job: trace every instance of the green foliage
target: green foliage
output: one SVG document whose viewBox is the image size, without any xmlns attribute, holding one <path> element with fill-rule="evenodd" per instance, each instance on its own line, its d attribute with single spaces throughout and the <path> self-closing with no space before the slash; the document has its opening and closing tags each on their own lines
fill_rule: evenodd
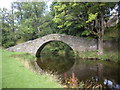
<svg viewBox="0 0 120 90">
<path fill-rule="evenodd" d="M 97 29 L 102 26 L 97 26 L 100 24 L 101 20 L 101 11 L 104 15 L 104 19 L 107 20 L 109 19 L 110 14 L 110 10 L 112 10 L 116 4 L 117 3 L 109 3 L 101 2 L 103 3 L 93 2 L 53 2 L 51 5 L 51 11 L 48 13 L 46 13 L 46 3 L 44 2 L 20 2 L 15 2 L 10 5 L 12 6 L 10 10 L 4 9 L 6 8 L 0 9 L 1 16 L 0 14 L 2 29 L 2 46 L 5 47 L 9 47 L 22 42 L 35 39 L 42 36 L 53 33 L 64 34 L 72 35 L 77 36 L 91 37 L 94 38 L 98 37 L 101 34 L 99 33 L 98 35 L 98 31 Z M 95 20 L 97 19 L 99 23 L 97 24 L 95 24 Z"/>
<path fill-rule="evenodd" d="M 11 20 L 11 22 L 12 22 L 13 18 L 12 17 L 13 15 L 7 11 L 7 9 L 3 8 L 3 9 L 0 9 L 0 13 L 1 13 L 0 19 L 1 18 L 1 25 L 2 25 L 1 30 L 2 30 L 2 45 L 3 47 L 9 47 L 9 46 L 12 46 L 15 45 L 15 40 L 16 40 L 15 36 L 13 34 L 15 34 L 13 31 L 14 31 L 14 29 L 16 27 L 12 26 L 12 23 L 10 23 L 10 20 Z M 7 16 L 9 16 L 7 17 Z M 8 17 L 10 17 L 8 18 Z M 9 14 L 8 13 L 9 13 Z M 14 28 L 13 28 L 14 27 Z"/>
<path fill-rule="evenodd" d="M 80 36 L 83 29 L 81 28 L 84 28 L 86 24 L 85 25 L 85 20 L 86 16 L 85 13 L 83 13 L 87 10 L 85 10 L 85 6 L 83 4 L 85 3 L 81 3 L 67 2 L 62 3 L 64 2 L 57 2 L 59 3 L 55 4 L 54 8 L 55 14 L 53 21 L 56 23 L 57 23 L 58 26 L 57 27 L 61 30 L 58 32 L 72 35 L 76 35 Z M 84 12 L 82 10 L 84 9 Z"/>
<path fill-rule="evenodd" d="M 98 13 L 93 14 L 91 13 L 90 12 L 88 19 L 89 20 L 85 22 L 88 23 L 94 20 L 95 20 L 95 19 L 98 15 Z"/>
<path fill-rule="evenodd" d="M 115 40 L 116 39 L 117 40 L 119 36 L 118 31 L 119 33 L 118 28 L 119 30 L 118 25 L 118 24 L 112 27 L 106 28 L 105 31 L 104 40 Z M 118 41 L 119 41 L 119 40 L 118 39 Z"/>
<path fill-rule="evenodd" d="M 88 18 L 86 22 L 87 23 L 89 27 L 88 28 L 92 31 L 90 32 L 98 37 L 101 35 L 102 35 L 102 26 L 101 21 L 102 23 L 102 18 L 105 20 L 103 21 L 104 23 L 106 19 L 106 21 L 109 20 L 110 12 L 110 10 L 114 10 L 113 9 L 117 3 L 115 3 L 101 2 L 99 3 L 97 2 L 93 3 L 88 3 L 89 9 L 88 7 L 87 15 L 88 13 Z M 105 32 L 104 30 L 103 32 Z"/>
<path fill-rule="evenodd" d="M 59 33 L 63 33 L 77 36 L 88 36 L 86 37 L 90 36 L 97 37 L 101 35 L 101 26 L 99 25 L 101 21 L 101 16 L 102 18 L 101 13 L 105 14 L 104 15 L 104 19 L 107 20 L 108 20 L 108 19 L 110 15 L 110 8 L 111 10 L 115 7 L 116 3 L 109 3 L 101 2 L 103 3 L 93 2 L 78 2 L 80 3 L 72 2 L 58 2 L 54 4 L 53 5 L 53 9 L 55 14 L 54 15 L 53 21 L 57 24 L 57 28 L 59 28 Z M 97 18 L 98 24 L 95 23 L 95 21 Z M 98 32 L 98 28 L 100 28 L 100 32 Z"/>
<path fill-rule="evenodd" d="M 1 17 L 2 31 L 2 46 L 7 48 L 8 47 L 12 46 L 16 44 L 30 40 L 36 39 L 37 38 L 54 32 L 55 31 L 54 28 L 53 21 L 51 20 L 51 16 L 48 12 L 48 14 L 45 13 L 46 4 L 43 2 L 35 3 L 37 2 L 28 2 L 30 3 L 22 2 L 15 2 L 11 4 L 12 6 L 11 10 L 9 12 L 6 8 L 0 9 L 1 16 L 0 17 Z"/>
<path fill-rule="evenodd" d="M 14 3 L 14 5 L 18 6 L 15 8 L 19 10 L 17 11 L 16 12 L 18 17 L 20 17 L 17 19 L 21 19 L 17 21 L 19 22 L 18 28 L 19 28 L 17 32 L 20 34 L 20 38 L 23 38 L 24 36 L 25 41 L 37 38 L 38 36 L 38 32 L 40 31 L 39 27 L 42 22 L 41 21 L 43 20 L 40 20 L 44 17 L 43 13 L 44 13 L 45 4 L 44 2 L 38 3 L 33 2 L 31 3 Z"/>
<path fill-rule="evenodd" d="M 55 51 L 59 52 L 60 50 L 64 51 L 68 51 L 67 54 L 69 51 L 70 50 L 72 49 L 66 44 L 62 42 L 56 41 L 55 42 L 51 42 L 45 46 L 46 47 L 42 50 L 44 51 L 44 49 L 50 49 L 50 51 Z"/>
<path fill-rule="evenodd" d="M 82 35 L 86 35 L 86 36 L 90 35 L 90 31 L 86 30 L 82 33 Z"/>
</svg>

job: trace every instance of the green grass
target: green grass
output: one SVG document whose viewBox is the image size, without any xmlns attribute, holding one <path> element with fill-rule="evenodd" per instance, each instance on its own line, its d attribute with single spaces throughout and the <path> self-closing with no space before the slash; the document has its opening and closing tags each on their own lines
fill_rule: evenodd
<svg viewBox="0 0 120 90">
<path fill-rule="evenodd" d="M 22 59 L 21 60 L 34 61 L 36 60 L 35 56 L 32 55 L 28 53 L 15 52 L 13 53 L 11 53 L 11 57 L 18 58 Z"/>
<path fill-rule="evenodd" d="M 97 58 L 101 60 L 108 60 L 109 58 L 109 60 L 117 62 L 120 61 L 120 57 L 118 56 L 118 52 L 108 52 L 110 53 L 104 52 L 104 54 L 103 55 L 99 55 L 98 56 L 97 51 L 90 51 L 86 52 L 79 52 L 78 55 L 79 57 L 84 59 L 85 58 Z"/>
<path fill-rule="evenodd" d="M 0 49 L 0 90 L 1 90 L 2 86 L 2 51 Z"/>
<path fill-rule="evenodd" d="M 15 55 L 20 55 L 18 54 L 22 55 L 21 53 L 9 52 L 8 52 L 4 50 L 2 50 L 2 88 L 59 88 L 63 87 L 57 82 L 57 79 L 48 74 L 49 75 L 45 74 L 42 74 L 40 75 L 34 72 L 33 72 L 26 68 L 24 66 L 20 61 L 21 60 L 17 60 L 12 56 Z M 23 56 L 22 58 L 24 58 Z"/>
</svg>

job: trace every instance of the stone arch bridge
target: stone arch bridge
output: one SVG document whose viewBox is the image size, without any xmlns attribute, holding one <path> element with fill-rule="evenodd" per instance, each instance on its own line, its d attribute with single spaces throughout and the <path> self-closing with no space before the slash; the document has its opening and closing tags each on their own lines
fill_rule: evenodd
<svg viewBox="0 0 120 90">
<path fill-rule="evenodd" d="M 72 48 L 75 52 L 86 51 L 92 51 L 97 50 L 97 40 L 94 39 L 90 40 L 80 37 L 73 36 L 69 35 L 59 34 L 51 34 L 44 36 L 34 40 L 31 40 L 21 44 L 13 46 L 14 47 L 7 48 L 8 51 L 23 52 L 30 53 L 38 57 L 39 57 L 41 51 L 44 47 L 44 46 L 50 42 L 56 41 L 60 41 L 65 43 Z"/>
</svg>

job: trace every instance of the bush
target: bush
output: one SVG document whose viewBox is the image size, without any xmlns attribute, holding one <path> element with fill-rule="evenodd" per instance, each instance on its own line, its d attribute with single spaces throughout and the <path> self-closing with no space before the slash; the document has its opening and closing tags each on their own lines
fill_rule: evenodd
<svg viewBox="0 0 120 90">
<path fill-rule="evenodd" d="M 15 42 L 13 41 L 9 41 L 5 43 L 2 43 L 2 46 L 6 48 L 10 47 L 15 45 Z"/>
</svg>

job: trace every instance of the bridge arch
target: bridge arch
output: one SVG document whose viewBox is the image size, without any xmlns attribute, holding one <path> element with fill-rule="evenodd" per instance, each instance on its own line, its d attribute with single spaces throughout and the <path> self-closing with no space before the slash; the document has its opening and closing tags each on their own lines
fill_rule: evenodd
<svg viewBox="0 0 120 90">
<path fill-rule="evenodd" d="M 60 41 L 64 43 L 65 43 L 72 48 L 74 52 L 88 51 L 92 51 L 97 50 L 97 40 L 93 39 L 91 40 L 85 39 L 87 38 L 73 36 L 69 35 L 61 34 L 50 34 L 45 36 L 44 36 L 34 40 L 31 40 L 21 44 L 8 48 L 7 49 L 8 51 L 23 52 L 30 53 L 34 55 L 38 56 L 38 52 L 39 54 L 42 48 L 43 49 L 44 46 L 50 42 L 55 41 Z"/>
<path fill-rule="evenodd" d="M 73 48 L 74 47 L 72 47 L 67 43 L 60 40 L 50 40 L 48 41 L 46 43 L 46 41 L 41 45 L 40 46 L 36 53 L 36 57 L 40 57 L 40 54 L 42 50 L 45 46 L 51 42 L 61 42 L 65 44 L 69 47 L 70 47 L 71 51 L 72 49 L 74 53 L 75 52 Z"/>
</svg>

